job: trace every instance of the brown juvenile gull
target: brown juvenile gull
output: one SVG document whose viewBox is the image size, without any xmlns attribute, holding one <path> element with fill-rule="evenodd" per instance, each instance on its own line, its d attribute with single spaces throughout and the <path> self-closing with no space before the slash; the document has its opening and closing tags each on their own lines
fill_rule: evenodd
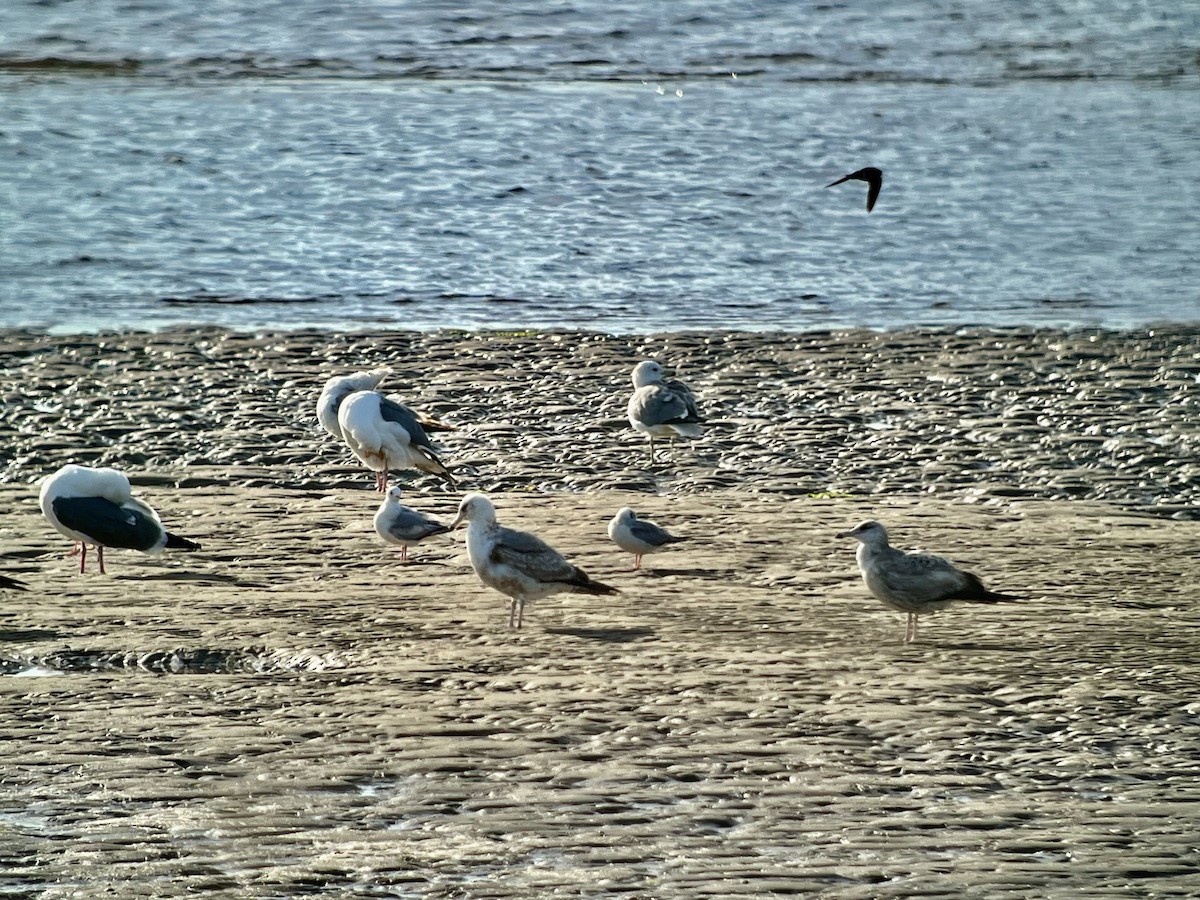
<svg viewBox="0 0 1200 900">
<path fill-rule="evenodd" d="M 660 551 L 669 544 L 680 542 L 686 539 L 671 534 L 653 522 L 639 519 L 630 507 L 622 507 L 609 523 L 608 534 L 612 541 L 621 549 L 634 555 L 634 564 L 628 571 L 636 571 L 640 568 L 643 555 Z"/>
<path fill-rule="evenodd" d="M 449 526 L 440 523 L 419 512 L 401 504 L 402 493 L 400 487 L 391 487 L 373 519 L 376 531 L 384 541 L 401 546 L 401 562 L 408 562 L 408 546 L 417 544 L 429 537 L 450 532 Z"/>
<path fill-rule="evenodd" d="M 560 592 L 572 592 L 596 595 L 611 595 L 619 592 L 614 588 L 594 580 L 535 535 L 501 526 L 496 519 L 494 504 L 485 496 L 477 492 L 463 497 L 451 529 L 468 522 L 466 545 L 471 565 L 483 583 L 510 597 L 509 627 L 522 628 L 525 604 Z"/>
<path fill-rule="evenodd" d="M 673 437 L 677 435 L 696 437 L 702 434 L 701 418 L 692 390 L 679 380 L 666 380 L 662 366 L 657 361 L 647 360 L 639 363 L 632 372 L 634 391 L 628 404 L 627 415 L 632 427 L 649 437 L 651 465 L 654 461 L 654 437 Z"/>
<path fill-rule="evenodd" d="M 889 546 L 887 531 L 879 522 L 869 520 L 861 523 L 852 530 L 836 534 L 838 538 L 853 537 L 860 542 L 856 556 L 865 583 L 872 595 L 894 609 L 907 613 L 907 624 L 904 643 L 911 643 L 917 638 L 918 615 L 940 610 L 958 601 L 989 603 L 1017 600 L 1021 598 L 989 591 L 974 574 L 960 570 L 947 560 L 933 555 L 903 552 Z"/>
<path fill-rule="evenodd" d="M 339 439 L 343 439 L 342 427 L 337 419 L 342 401 L 357 391 L 375 390 L 384 379 L 393 373 L 390 368 L 378 368 L 370 370 L 357 372 L 344 376 L 336 376 L 327 380 L 317 403 L 317 415 L 319 423 L 330 434 Z M 448 424 L 419 411 L 412 411 L 426 432 L 454 430 L 455 426 Z"/>
<path fill-rule="evenodd" d="M 44 515 L 56 530 L 82 545 L 80 556 L 80 573 L 84 572 L 88 543 L 96 547 L 100 573 L 105 574 L 104 547 L 134 549 L 154 556 L 165 549 L 200 550 L 200 544 L 166 531 L 157 514 L 149 505 L 132 496 L 130 482 L 122 472 L 112 468 L 92 468 L 68 464 L 43 480 L 40 492 L 40 505 Z"/>
<path fill-rule="evenodd" d="M 376 489 L 386 493 L 388 472 L 393 469 L 416 469 L 439 476 L 453 486 L 455 482 L 450 472 L 438 457 L 429 438 L 415 413 L 406 405 L 372 390 L 362 390 L 350 394 L 341 402 L 338 412 L 338 421 L 343 438 L 355 456 L 365 465 L 376 473 Z"/>
<path fill-rule="evenodd" d="M 874 167 L 866 167 L 845 176 L 826 186 L 832 187 L 850 180 L 860 180 L 868 183 L 868 191 L 866 209 L 869 214 L 872 210 L 881 190 L 883 175 L 881 169 Z"/>
</svg>

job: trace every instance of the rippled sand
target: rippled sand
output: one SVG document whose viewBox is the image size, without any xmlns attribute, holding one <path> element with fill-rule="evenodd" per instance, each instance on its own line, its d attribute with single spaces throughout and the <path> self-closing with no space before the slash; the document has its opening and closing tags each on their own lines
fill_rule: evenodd
<svg viewBox="0 0 1200 900">
<path fill-rule="evenodd" d="M 0 889 L 14 896 L 469 897 L 606 896 L 1127 897 L 1196 895 L 1200 762 L 1200 525 L 1194 521 L 1197 336 L 1022 334 L 693 338 L 236 335 L 209 333 L 60 339 L 8 334 L 0 350 L 5 485 L 0 483 L 0 553 L 32 590 L 0 600 L 0 660 L 5 756 L 0 783 Z M 407 567 L 372 534 L 370 481 L 316 425 L 310 403 L 330 371 L 389 362 L 398 350 L 437 375 L 418 385 L 408 367 L 392 382 L 416 404 L 465 425 L 443 442 L 466 487 L 492 489 L 502 521 L 539 532 L 620 595 L 555 597 L 532 605 L 522 632 L 506 628 L 506 600 L 481 586 L 466 566 L 460 535 L 423 544 Z M 122 464 L 172 528 L 203 542 L 204 551 L 154 558 L 112 550 L 108 576 L 78 576 L 66 542 L 41 521 L 30 480 L 68 460 Z M 869 598 L 854 569 L 853 546 L 831 535 L 869 514 L 888 522 L 896 544 L 939 550 L 1023 603 L 959 608 L 923 619 L 920 642 L 902 647 L 903 618 Z M 643 444 L 621 423 L 628 361 L 653 353 L 677 362 L 715 421 L 706 439 L 672 447 L 667 464 L 645 468 Z M 603 534 L 607 519 L 625 503 L 689 539 L 635 573 Z M 423 479 L 408 496 L 413 505 L 448 519 L 459 497 Z"/>
</svg>

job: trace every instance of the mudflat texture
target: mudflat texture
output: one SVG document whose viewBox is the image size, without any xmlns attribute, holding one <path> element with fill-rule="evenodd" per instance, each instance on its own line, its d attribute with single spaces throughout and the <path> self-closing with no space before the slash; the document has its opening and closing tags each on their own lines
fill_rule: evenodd
<svg viewBox="0 0 1200 900">
<path fill-rule="evenodd" d="M 618 337 L 594 335 L 245 335 L 203 331 L 59 338 L 11 331 L 0 337 L 0 547 L 4 570 L 30 588 L 0 596 L 0 893 L 18 897 L 763 897 L 1184 897 L 1200 895 L 1200 586 L 1198 335 L 1178 330 L 1155 334 L 1016 332 Z M 522 631 L 507 628 L 507 600 L 478 583 L 457 534 L 420 544 L 407 566 L 372 533 L 373 481 L 315 422 L 314 398 L 328 375 L 387 363 L 398 371 L 387 384 L 415 406 L 462 426 L 439 440 L 463 487 L 491 492 L 502 523 L 536 532 L 620 595 L 560 595 L 531 605 Z M 36 479 L 67 462 L 121 466 L 171 529 L 203 543 L 198 553 L 106 553 L 108 574 L 86 573 L 36 508 Z M 919 642 L 903 646 L 904 617 L 870 598 L 856 573 L 853 543 L 832 536 L 867 516 L 885 521 L 897 546 L 937 551 L 1022 601 L 922 616 Z M 633 361 L 656 356 L 694 387 L 711 422 L 705 437 L 664 448 L 656 466 L 622 418 Z M 604 536 L 607 520 L 624 504 L 688 539 L 646 559 L 642 572 Z M 461 494 L 403 474 L 409 505 L 449 520 Z"/>
</svg>

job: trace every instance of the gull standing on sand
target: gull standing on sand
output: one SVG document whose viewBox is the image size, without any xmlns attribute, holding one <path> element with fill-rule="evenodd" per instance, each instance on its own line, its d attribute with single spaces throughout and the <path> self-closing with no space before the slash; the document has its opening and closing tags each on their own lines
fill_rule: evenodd
<svg viewBox="0 0 1200 900">
<path fill-rule="evenodd" d="M 373 519 L 376 531 L 384 541 L 401 546 L 401 562 L 407 562 L 409 545 L 415 545 L 429 537 L 449 532 L 451 527 L 438 522 L 415 510 L 408 508 L 400 503 L 402 494 L 400 487 L 391 487 Z"/>
<path fill-rule="evenodd" d="M 650 463 L 655 462 L 654 437 L 673 437 L 677 435 L 696 437 L 702 434 L 701 418 L 692 390 L 678 380 L 666 380 L 662 366 L 655 360 L 647 360 L 637 364 L 632 373 L 634 392 L 629 402 L 627 412 L 629 421 L 634 429 L 648 436 L 650 448 Z"/>
<path fill-rule="evenodd" d="M 626 552 L 634 554 L 634 564 L 628 571 L 640 570 L 643 555 L 660 551 L 668 544 L 680 542 L 686 539 L 671 534 L 653 522 L 639 519 L 631 508 L 623 506 L 608 524 L 608 536 L 618 547 Z"/>
<path fill-rule="evenodd" d="M 330 434 L 336 438 L 343 439 L 342 429 L 338 419 L 339 410 L 342 402 L 354 392 L 377 389 L 380 383 L 394 371 L 389 368 L 379 368 L 371 370 L 356 372 L 349 375 L 332 377 L 327 381 L 317 402 L 317 414 L 319 423 Z M 454 426 L 447 424 L 419 411 L 413 410 L 414 414 L 426 432 L 454 430 Z"/>
<path fill-rule="evenodd" d="M 56 530 L 82 545 L 80 555 L 80 573 L 84 573 L 88 543 L 96 547 L 100 573 L 105 574 L 104 547 L 135 549 L 155 556 L 164 549 L 200 550 L 200 544 L 166 531 L 157 514 L 149 505 L 132 496 L 130 482 L 122 472 L 112 468 L 66 465 L 42 481 L 39 501 L 43 514 Z"/>
<path fill-rule="evenodd" d="M 341 402 L 338 412 L 338 422 L 343 438 L 353 453 L 363 464 L 376 473 L 376 488 L 381 493 L 387 490 L 388 472 L 392 469 L 415 469 L 439 476 L 451 486 L 455 484 L 452 475 L 438 457 L 429 438 L 415 413 L 408 407 L 394 399 L 372 390 L 361 390 L 350 394 Z"/>
<path fill-rule="evenodd" d="M 852 530 L 836 534 L 837 538 L 853 537 L 860 542 L 856 556 L 865 583 L 872 595 L 894 609 L 907 613 L 907 624 L 904 644 L 912 643 L 917 638 L 918 615 L 940 610 L 958 601 L 989 603 L 1017 600 L 1021 598 L 989 591 L 975 575 L 961 570 L 945 559 L 934 555 L 904 552 L 889 546 L 887 531 L 878 521 L 861 522 Z"/>
<path fill-rule="evenodd" d="M 465 522 L 468 526 L 466 544 L 471 565 L 483 583 L 510 597 L 509 627 L 522 628 L 524 607 L 528 603 L 560 592 L 572 592 L 596 595 L 611 595 L 619 592 L 614 588 L 594 580 L 539 538 L 531 534 L 502 526 L 497 522 L 494 505 L 486 496 L 472 492 L 461 501 L 457 516 L 450 527 L 455 529 Z"/>
</svg>

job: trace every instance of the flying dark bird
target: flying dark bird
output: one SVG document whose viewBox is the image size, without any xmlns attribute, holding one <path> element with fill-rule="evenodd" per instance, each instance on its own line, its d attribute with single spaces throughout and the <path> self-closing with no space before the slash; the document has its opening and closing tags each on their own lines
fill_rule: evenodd
<svg viewBox="0 0 1200 900">
<path fill-rule="evenodd" d="M 849 180 L 859 180 L 867 182 L 869 187 L 866 208 L 868 213 L 872 211 L 882 186 L 883 174 L 881 169 L 874 167 L 866 167 L 845 176 L 828 185 L 830 187 L 843 183 Z"/>
<path fill-rule="evenodd" d="M 989 603 L 1017 600 L 1021 598 L 988 590 L 974 574 L 960 570 L 944 558 L 927 554 L 909 553 L 890 547 L 885 527 L 877 521 L 864 521 L 851 530 L 837 534 L 838 538 L 852 537 L 860 542 L 856 556 L 865 583 L 869 591 L 885 604 L 907 614 L 907 625 L 904 643 L 915 642 L 919 615 L 940 610 L 958 601 Z"/>
</svg>

